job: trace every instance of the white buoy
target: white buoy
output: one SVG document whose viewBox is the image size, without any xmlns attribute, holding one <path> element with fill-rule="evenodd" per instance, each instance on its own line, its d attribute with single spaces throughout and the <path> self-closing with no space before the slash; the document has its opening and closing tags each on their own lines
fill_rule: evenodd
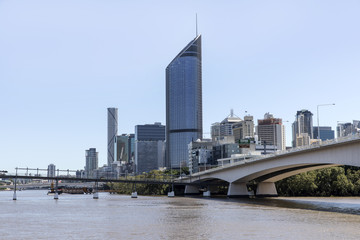
<svg viewBox="0 0 360 240">
<path fill-rule="evenodd" d="M 132 192 L 131 197 L 132 198 L 137 198 L 137 192 Z"/>
<path fill-rule="evenodd" d="M 168 192 L 168 197 L 175 197 L 175 195 L 174 191 L 170 191 L 172 192 Z"/>
<path fill-rule="evenodd" d="M 99 197 L 98 192 L 95 192 L 93 195 L 93 199 L 98 199 Z"/>
<path fill-rule="evenodd" d="M 55 192 L 54 199 L 57 200 L 59 199 L 58 192 Z"/>
<path fill-rule="evenodd" d="M 17 200 L 16 191 L 14 191 L 13 198 L 13 200 Z"/>
</svg>

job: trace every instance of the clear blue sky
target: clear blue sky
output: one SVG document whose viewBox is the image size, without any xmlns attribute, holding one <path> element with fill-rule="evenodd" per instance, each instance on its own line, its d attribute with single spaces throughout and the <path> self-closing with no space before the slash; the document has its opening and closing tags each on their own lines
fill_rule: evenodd
<svg viewBox="0 0 360 240">
<path fill-rule="evenodd" d="M 264 113 L 270 112 L 286 121 L 287 143 L 291 142 L 291 125 L 297 110 L 308 109 L 314 113 L 314 125 L 316 125 L 316 105 L 326 103 L 337 103 L 333 106 L 320 108 L 320 124 L 335 127 L 338 121 L 351 121 L 360 117 L 357 107 L 360 101 L 359 87 L 360 69 L 360 1 L 286 1 L 240 1 L 173 1 L 67 0 L 59 1 L 37 0 L 0 0 L 0 169 L 14 170 L 15 166 L 46 168 L 51 162 L 61 169 L 82 169 L 85 164 L 85 150 L 94 146 L 99 152 L 99 165 L 106 164 L 107 120 L 107 107 L 119 108 L 119 133 L 134 133 L 134 125 L 158 122 L 165 124 L 165 68 L 184 46 L 195 37 L 195 14 L 198 14 L 199 32 L 203 37 L 203 120 L 204 132 L 209 132 L 211 123 L 223 120 L 233 108 L 236 115 L 243 117 L 246 111 L 257 119 L 263 118 Z"/>
</svg>

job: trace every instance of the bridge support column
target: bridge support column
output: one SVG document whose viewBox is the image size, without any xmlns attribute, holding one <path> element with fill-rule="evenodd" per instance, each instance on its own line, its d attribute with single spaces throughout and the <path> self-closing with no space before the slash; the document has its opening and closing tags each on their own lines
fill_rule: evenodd
<svg viewBox="0 0 360 240">
<path fill-rule="evenodd" d="M 197 186 L 190 185 L 186 185 L 185 188 L 184 194 L 187 195 L 196 195 L 200 194 L 199 190 Z"/>
<path fill-rule="evenodd" d="M 233 182 L 229 184 L 228 190 L 227 197 L 231 198 L 240 197 L 249 197 L 249 193 L 247 188 L 246 183 L 241 182 L 239 183 L 237 183 Z"/>
<path fill-rule="evenodd" d="M 93 199 L 98 199 L 99 198 L 98 191 L 98 183 L 96 180 L 95 187 L 95 191 L 93 195 Z"/>
<path fill-rule="evenodd" d="M 206 190 L 208 191 L 203 192 L 203 196 L 206 197 L 211 197 L 211 193 L 210 190 Z"/>
<path fill-rule="evenodd" d="M 93 199 L 99 199 L 99 195 L 97 191 L 93 194 Z"/>
<path fill-rule="evenodd" d="M 131 196 L 131 198 L 137 198 L 136 184 L 134 181 L 133 186 L 133 190 Z"/>
<path fill-rule="evenodd" d="M 174 184 L 172 184 L 171 189 L 172 190 L 168 192 L 168 197 L 175 197 L 174 186 Z"/>
<path fill-rule="evenodd" d="M 56 180 L 56 186 L 55 190 L 54 199 L 57 200 L 59 199 L 58 188 L 58 180 Z"/>
<path fill-rule="evenodd" d="M 13 200 L 17 200 L 16 192 L 17 188 L 17 178 L 16 176 L 15 179 L 15 183 L 14 181 L 15 186 L 14 187 Z M 17 169 L 19 168 L 16 168 L 16 175 L 17 177 Z"/>
<path fill-rule="evenodd" d="M 260 182 L 257 187 L 256 194 L 256 196 L 261 197 L 274 197 L 278 196 L 276 188 L 274 182 Z"/>
</svg>

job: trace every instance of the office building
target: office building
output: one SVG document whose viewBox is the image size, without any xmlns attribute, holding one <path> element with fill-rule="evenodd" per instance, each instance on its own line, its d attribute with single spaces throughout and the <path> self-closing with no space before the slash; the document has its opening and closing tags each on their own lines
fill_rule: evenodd
<svg viewBox="0 0 360 240">
<path fill-rule="evenodd" d="M 117 136 L 116 145 L 116 158 L 115 160 L 119 162 L 129 162 L 130 156 L 129 157 L 130 149 L 129 138 L 127 134 L 124 134 Z"/>
<path fill-rule="evenodd" d="M 235 115 L 234 114 L 232 109 L 231 112 L 224 120 L 219 123 L 218 122 L 211 125 L 211 133 L 212 141 L 215 141 L 220 139 L 224 137 L 225 136 L 233 136 L 233 125 L 242 121 L 243 120 Z"/>
<path fill-rule="evenodd" d="M 165 166 L 165 126 L 161 125 L 161 123 L 155 123 L 153 124 L 139 125 L 135 126 L 135 160 L 136 172 L 139 173 L 148 172 L 152 170 L 161 168 Z"/>
<path fill-rule="evenodd" d="M 202 72 L 201 49 L 201 35 L 197 35 L 170 63 L 166 69 L 166 162 L 167 167 L 178 168 L 181 166 L 186 166 L 188 161 L 188 144 L 192 141 L 202 138 L 203 129 L 202 124 Z"/>
<path fill-rule="evenodd" d="M 90 149 L 85 151 L 85 158 L 86 162 L 85 169 L 85 173 L 86 177 L 94 177 L 94 175 L 93 174 L 96 169 L 98 169 L 98 152 L 96 152 L 96 148 L 90 148 Z"/>
<path fill-rule="evenodd" d="M 334 130 L 332 130 L 330 126 L 320 126 L 318 131 L 318 127 L 317 126 L 315 127 L 314 125 L 313 129 L 313 133 L 314 139 L 318 139 L 318 133 L 319 131 L 320 133 L 320 138 L 323 141 L 334 139 Z"/>
<path fill-rule="evenodd" d="M 213 161 L 212 154 L 213 146 L 213 142 L 209 139 L 207 140 L 190 142 L 188 146 L 189 152 L 189 161 L 188 165 L 189 167 L 189 171 L 191 174 L 208 169 L 212 166 L 217 164 L 217 162 Z"/>
<path fill-rule="evenodd" d="M 337 137 L 344 137 L 353 134 L 359 133 L 360 131 L 360 121 L 358 120 L 353 120 L 353 123 L 348 122 L 346 123 L 338 123 L 337 128 Z"/>
<path fill-rule="evenodd" d="M 293 139 L 292 143 L 293 147 L 298 147 L 297 143 L 301 143 L 306 145 L 310 144 L 310 140 L 308 142 L 307 139 L 313 139 L 314 139 L 313 134 L 313 117 L 312 119 L 313 114 L 309 111 L 304 109 L 304 110 L 297 111 L 297 113 L 295 117 L 295 120 L 292 126 L 293 134 Z M 301 142 L 300 139 L 304 139 Z"/>
<path fill-rule="evenodd" d="M 129 173 L 133 173 L 135 168 L 135 163 L 134 146 L 134 141 L 135 135 L 133 134 L 123 134 L 119 136 L 117 136 L 116 147 L 116 163 L 117 165 L 112 168 L 117 171 L 121 176 L 125 175 Z"/>
<path fill-rule="evenodd" d="M 235 141 L 237 144 L 240 140 L 245 139 L 252 139 L 255 137 L 254 134 L 254 125 L 253 116 L 248 115 L 244 117 L 244 120 L 233 124 L 232 129 L 233 127 L 233 133 Z"/>
<path fill-rule="evenodd" d="M 264 114 L 264 119 L 260 120 L 259 118 L 258 123 L 257 130 L 258 140 L 260 141 L 261 145 L 271 145 L 276 146 L 277 150 L 285 150 L 286 148 L 285 133 L 285 129 L 281 118 L 274 118 L 272 114 L 268 113 Z"/>
<path fill-rule="evenodd" d="M 107 163 L 109 167 L 116 161 L 116 150 L 115 150 L 118 131 L 118 109 L 116 108 L 108 108 L 107 111 L 107 115 L 108 123 L 107 128 L 108 126 L 107 137 Z"/>
<path fill-rule="evenodd" d="M 49 164 L 48 166 L 47 173 L 47 177 L 55 177 L 56 175 L 56 166 L 53 164 Z M 49 180 L 49 182 L 51 181 L 53 180 Z"/>
</svg>

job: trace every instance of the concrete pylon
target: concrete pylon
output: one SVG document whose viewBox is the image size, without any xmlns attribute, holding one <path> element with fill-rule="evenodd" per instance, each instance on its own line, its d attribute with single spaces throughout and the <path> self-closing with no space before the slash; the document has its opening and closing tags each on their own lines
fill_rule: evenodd
<svg viewBox="0 0 360 240">
<path fill-rule="evenodd" d="M 231 198 L 240 197 L 249 197 L 249 193 L 247 188 L 246 183 L 242 182 L 238 183 L 237 182 L 233 182 L 229 184 L 227 196 Z"/>
<path fill-rule="evenodd" d="M 135 191 L 136 192 L 132 192 L 131 197 L 132 198 L 137 198 L 138 196 L 137 192 Z"/>
<path fill-rule="evenodd" d="M 99 195 L 98 192 L 95 192 L 93 195 L 93 199 L 99 199 Z"/>
<path fill-rule="evenodd" d="M 211 197 L 211 193 L 209 189 L 208 191 L 203 192 L 203 196 L 206 197 Z"/>
<path fill-rule="evenodd" d="M 257 186 L 256 196 L 259 197 L 274 197 L 278 196 L 276 188 L 274 182 L 260 182 Z"/>
<path fill-rule="evenodd" d="M 185 188 L 184 194 L 187 195 L 196 195 L 200 194 L 199 190 L 197 186 L 190 185 L 186 185 Z"/>
</svg>

